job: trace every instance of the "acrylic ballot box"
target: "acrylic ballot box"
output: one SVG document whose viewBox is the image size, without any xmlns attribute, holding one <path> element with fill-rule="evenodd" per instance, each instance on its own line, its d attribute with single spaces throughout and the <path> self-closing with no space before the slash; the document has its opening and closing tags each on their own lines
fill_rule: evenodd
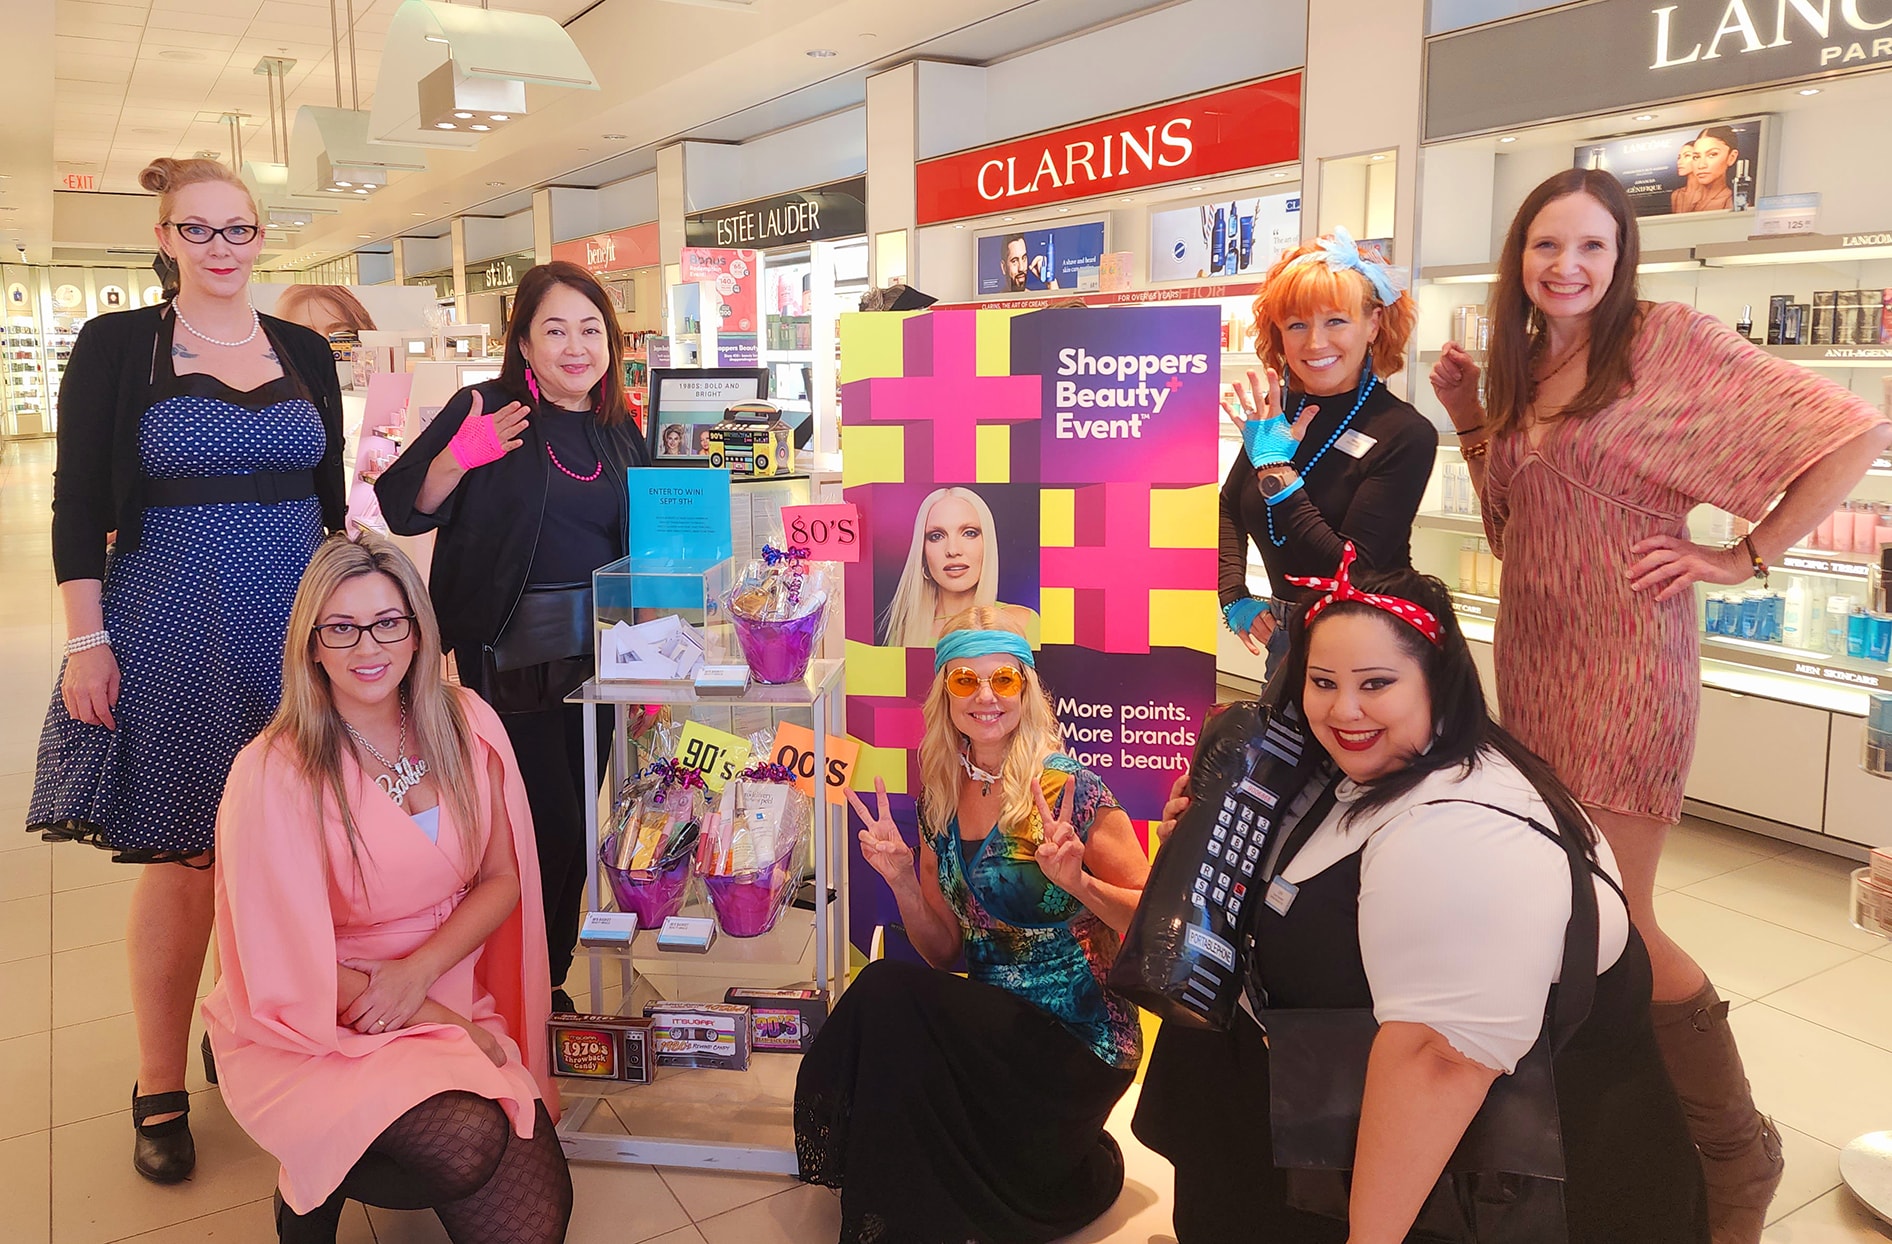
<svg viewBox="0 0 1892 1244">
<path fill-rule="evenodd" d="M 602 682 L 691 682 L 700 666 L 741 661 L 732 625 L 722 602 L 736 575 L 733 560 L 640 557 L 632 556 L 607 564 L 593 573 L 597 678 Z"/>
</svg>

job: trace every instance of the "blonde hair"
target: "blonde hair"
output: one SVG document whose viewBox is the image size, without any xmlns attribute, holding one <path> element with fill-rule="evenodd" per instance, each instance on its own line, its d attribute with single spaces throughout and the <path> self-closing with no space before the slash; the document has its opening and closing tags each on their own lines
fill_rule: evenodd
<svg viewBox="0 0 1892 1244">
<path fill-rule="evenodd" d="M 917 509 L 909 552 L 884 622 L 884 641 L 887 646 L 930 647 L 935 643 L 934 622 L 940 598 L 939 586 L 928 576 L 925 561 L 925 538 L 928 518 L 936 504 L 948 498 L 962 499 L 973 507 L 981 525 L 983 553 L 979 580 L 974 592 L 974 607 L 996 604 L 999 584 L 999 553 L 992 512 L 983 497 L 967 487 L 945 487 L 929 493 Z"/>
<path fill-rule="evenodd" d="M 1000 771 L 1003 796 L 998 828 L 1011 836 L 1031 838 L 1040 835 L 1033 792 L 1040 788 L 1045 760 L 1064 750 L 1061 726 L 1035 669 L 1029 663 L 1018 662 L 1026 684 L 1021 694 L 1021 721 L 1009 741 Z M 920 766 L 922 789 L 920 812 L 922 824 L 935 832 L 957 813 L 959 783 L 964 771 L 959 760 L 968 742 L 951 721 L 950 699 L 944 669 L 938 672 L 924 703 Z M 948 619 L 942 634 L 965 629 L 1002 630 L 1024 636 L 1024 631 L 1004 607 L 978 604 Z"/>
<path fill-rule="evenodd" d="M 358 878 L 362 875 L 360 837 L 343 777 L 347 730 L 335 706 L 327 673 L 315 658 L 315 627 L 332 595 L 346 582 L 370 574 L 382 574 L 394 582 L 414 620 L 415 652 L 400 688 L 406 696 L 411 739 L 426 763 L 461 837 L 470 882 L 479 870 L 485 811 L 475 797 L 474 734 L 454 690 L 442 679 L 440 633 L 428 593 L 412 561 L 391 543 L 364 530 L 358 542 L 339 535 L 328 538 L 311 558 L 291 608 L 284 650 L 281 704 L 263 733 L 267 744 L 283 743 L 314 791 L 320 817 L 331 795 L 337 805 Z"/>
<path fill-rule="evenodd" d="M 176 192 L 189 185 L 211 182 L 221 182 L 239 189 L 249 203 L 251 213 L 258 217 L 256 224 L 262 224 L 254 197 L 249 188 L 233 170 L 219 161 L 204 158 L 176 159 L 165 157 L 154 160 L 140 172 L 139 182 L 143 188 L 159 196 L 159 221 L 168 220 L 174 206 Z"/>
<path fill-rule="evenodd" d="M 358 331 L 374 331 L 376 326 L 372 316 L 355 296 L 346 287 L 303 284 L 286 286 L 279 296 L 275 311 L 277 317 L 314 329 L 305 317 L 310 307 L 322 309 L 340 323 L 340 329 Z"/>
</svg>

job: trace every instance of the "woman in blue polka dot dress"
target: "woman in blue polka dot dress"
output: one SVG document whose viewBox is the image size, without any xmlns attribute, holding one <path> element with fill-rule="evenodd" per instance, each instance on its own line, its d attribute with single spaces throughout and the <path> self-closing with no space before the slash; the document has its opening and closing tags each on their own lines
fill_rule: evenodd
<svg viewBox="0 0 1892 1244">
<path fill-rule="evenodd" d="M 133 1091 L 134 1165 L 146 1178 L 167 1183 L 186 1178 L 195 1167 L 184 1075 L 192 1016 L 212 919 L 211 855 L 216 811 L 232 760 L 276 712 L 287 618 L 299 580 L 325 530 L 343 526 L 340 393 L 328 344 L 310 330 L 254 312 L 246 288 L 263 237 L 254 202 L 235 174 L 212 160 L 159 160 L 140 179 L 160 196 L 159 244 L 179 265 L 180 289 L 172 303 L 93 319 L 79 334 L 60 396 L 53 527 L 54 560 L 70 634 L 61 680 L 43 729 L 27 828 L 51 840 L 78 840 L 111 850 L 115 861 L 142 865 L 126 936 L 141 1058 Z"/>
</svg>

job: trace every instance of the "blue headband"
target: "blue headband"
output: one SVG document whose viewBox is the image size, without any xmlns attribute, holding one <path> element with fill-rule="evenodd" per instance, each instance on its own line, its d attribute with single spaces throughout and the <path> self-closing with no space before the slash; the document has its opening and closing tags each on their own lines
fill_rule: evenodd
<svg viewBox="0 0 1892 1244">
<path fill-rule="evenodd" d="M 1337 227 L 1332 238 L 1318 239 L 1319 251 L 1310 252 L 1292 261 L 1290 266 L 1313 262 L 1324 262 L 1332 270 L 1350 270 L 1358 272 L 1366 278 L 1383 305 L 1390 306 L 1398 300 L 1400 292 L 1386 266 L 1379 262 L 1364 258 L 1348 229 Z"/>
<path fill-rule="evenodd" d="M 1035 666 L 1032 650 L 1024 637 L 1010 631 L 995 630 L 962 629 L 945 634 L 936 643 L 935 669 L 937 674 L 953 661 L 982 656 L 1002 654 L 1016 657 L 1029 666 Z"/>
</svg>

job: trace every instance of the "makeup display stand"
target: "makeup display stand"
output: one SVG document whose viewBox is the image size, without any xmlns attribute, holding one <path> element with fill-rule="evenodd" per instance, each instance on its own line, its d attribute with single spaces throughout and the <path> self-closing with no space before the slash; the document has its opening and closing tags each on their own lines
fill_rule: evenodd
<svg viewBox="0 0 1892 1244">
<path fill-rule="evenodd" d="M 1842 1150 L 1839 1156 L 1839 1168 L 1842 1180 L 1857 1199 L 1885 1223 L 1892 1224 L 1892 1130 L 1882 1130 L 1857 1137 Z M 1862 919 L 1862 890 L 1871 869 L 1859 869 L 1852 876 L 1852 925 L 1862 931 L 1886 935 L 1883 928 Z"/>
<path fill-rule="evenodd" d="M 576 1161 L 701 1168 L 785 1175 L 798 1172 L 793 1133 L 793 1095 L 800 1055 L 757 1051 L 746 1071 L 660 1067 L 650 1085 L 559 1078 L 565 1108 L 558 1130 L 567 1158 Z M 654 930 L 640 930 L 627 949 L 577 948 L 588 961 L 591 1010 L 635 1016 L 667 984 L 702 1002 L 692 985 L 713 986 L 716 999 L 723 984 L 813 984 L 837 997 L 846 980 L 844 806 L 817 799 L 813 821 L 813 912 L 790 906 L 769 933 L 745 940 L 720 933 L 706 954 L 658 950 Z M 632 767 L 626 727 L 633 707 L 668 705 L 679 720 L 700 709 L 750 708 L 808 710 L 813 724 L 815 773 L 827 772 L 826 737 L 843 735 L 844 665 L 840 660 L 814 660 L 802 681 L 783 685 L 753 684 L 743 697 L 700 697 L 689 684 L 585 682 L 566 702 L 610 708 L 617 721 L 606 789 L 614 793 Z M 615 910 L 615 901 L 599 862 L 600 833 L 599 800 L 586 802 L 587 884 L 591 910 Z M 587 790 L 598 790 L 596 713 L 584 715 Z M 606 965 L 617 972 L 615 1006 L 607 1002 Z M 623 1130 L 610 1129 L 613 1114 Z"/>
</svg>

